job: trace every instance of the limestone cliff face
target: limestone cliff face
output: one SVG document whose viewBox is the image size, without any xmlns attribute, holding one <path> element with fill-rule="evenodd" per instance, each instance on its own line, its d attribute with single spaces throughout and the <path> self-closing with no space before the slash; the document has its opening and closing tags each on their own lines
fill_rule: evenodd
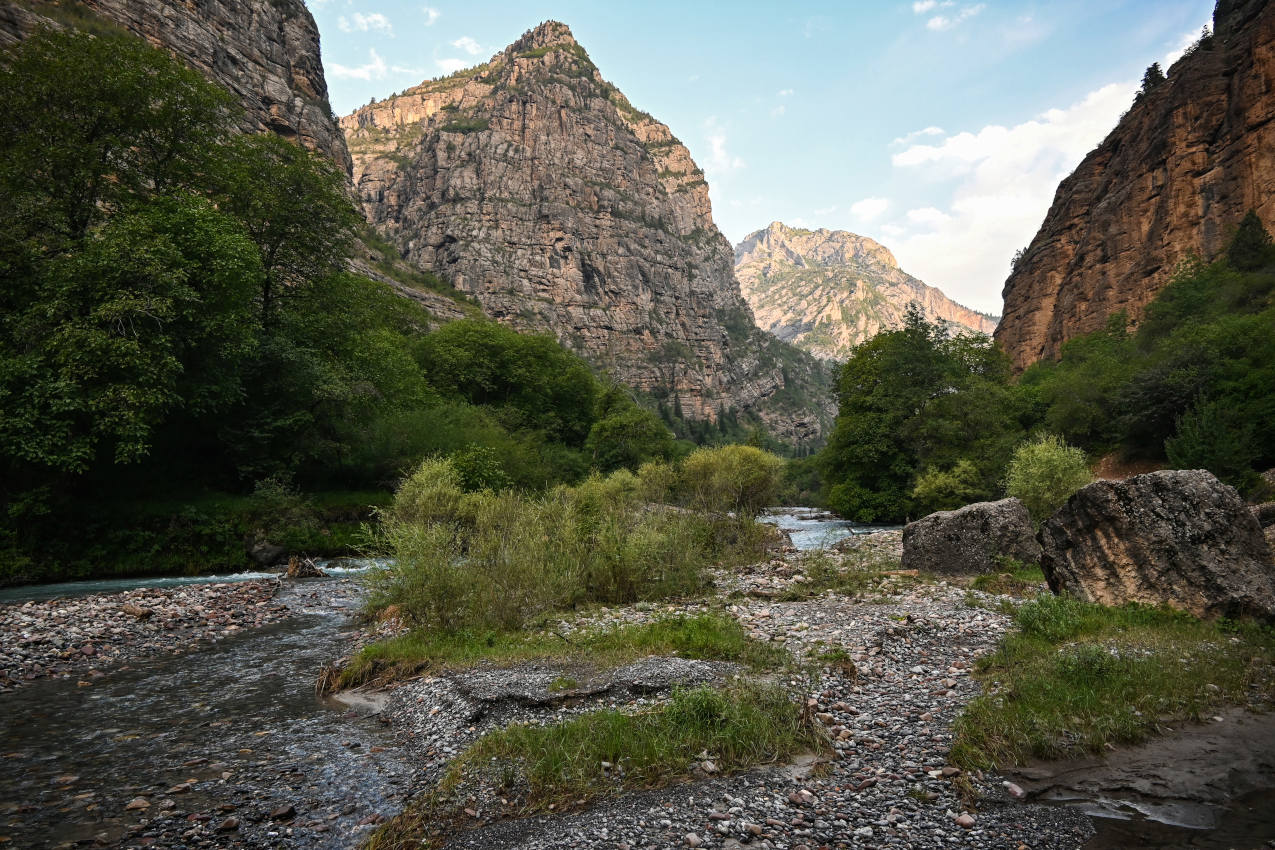
<svg viewBox="0 0 1275 850">
<path fill-rule="evenodd" d="M 1250 207 L 1269 225 L 1275 224 L 1275 15 L 1275 5 L 1261 0 L 1220 0 L 1214 13 L 1214 35 L 1173 65 L 1166 80 L 1139 99 L 1110 134 L 1059 187 L 1046 219 L 1005 284 L 1003 317 L 996 334 L 1019 370 L 1042 358 L 1056 358 L 1064 340 L 1104 327 L 1107 317 L 1124 309 L 1134 321 L 1170 278 L 1177 263 L 1193 252 L 1209 260 L 1225 247 L 1230 233 Z"/>
<path fill-rule="evenodd" d="M 732 248 L 714 225 L 704 174 L 665 125 L 632 107 L 620 92 L 606 82 L 564 25 L 552 21 L 536 28 L 483 65 L 418 86 L 340 119 L 354 158 L 354 177 L 368 220 L 416 266 L 438 273 L 478 299 L 488 314 L 523 329 L 547 331 L 627 383 L 661 398 L 677 398 L 686 416 L 712 419 L 724 407 L 756 412 L 783 438 L 808 441 L 818 434 L 832 413 L 826 373 L 812 359 L 760 333 L 734 279 Z"/>
<path fill-rule="evenodd" d="M 242 129 L 248 132 L 270 131 L 321 151 L 349 173 L 352 164 L 345 142 L 330 109 L 320 53 L 318 29 L 302 0 L 79 0 L 86 9 L 170 51 L 235 94 L 246 109 Z M 43 0 L 0 0 L 0 43 L 9 43 L 40 25 L 61 25 L 67 18 L 64 10 Z"/>
<path fill-rule="evenodd" d="M 994 318 L 956 304 L 937 289 L 902 271 L 889 250 L 871 239 L 843 231 L 797 229 L 775 221 L 768 228 L 751 233 L 735 249 L 736 275 L 760 327 L 824 360 L 845 360 L 853 347 L 883 330 L 900 327 L 908 304 L 918 302 L 928 320 L 945 324 L 954 331 L 967 330 L 990 334 L 997 324 Z"/>
</svg>

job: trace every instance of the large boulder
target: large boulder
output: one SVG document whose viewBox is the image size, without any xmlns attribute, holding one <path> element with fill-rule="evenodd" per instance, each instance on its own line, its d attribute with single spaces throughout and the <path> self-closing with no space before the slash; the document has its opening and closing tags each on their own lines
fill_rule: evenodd
<svg viewBox="0 0 1275 850">
<path fill-rule="evenodd" d="M 1015 497 L 993 502 L 975 503 L 953 511 L 937 512 L 904 526 L 902 568 L 947 575 L 977 575 L 1002 569 L 998 559 L 1008 557 L 1027 563 L 1036 563 L 1041 555 L 1029 514 L 1024 504 Z"/>
<path fill-rule="evenodd" d="M 1271 552 L 1257 520 L 1235 490 L 1203 470 L 1169 470 L 1135 476 L 1123 481 L 1098 481 L 1078 491 L 1041 527 L 1042 565 L 1051 590 L 1109 606 L 1133 602 L 1169 605 L 1201 617 L 1250 615 L 1269 619 L 1275 617 L 1275 572 Z"/>
</svg>

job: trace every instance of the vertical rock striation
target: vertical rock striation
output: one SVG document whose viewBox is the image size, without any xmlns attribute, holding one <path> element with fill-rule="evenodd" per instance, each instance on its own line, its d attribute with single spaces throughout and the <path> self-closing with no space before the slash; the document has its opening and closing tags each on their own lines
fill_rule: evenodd
<svg viewBox="0 0 1275 850">
<path fill-rule="evenodd" d="M 845 360 L 854 346 L 887 329 L 900 327 L 907 307 L 915 301 L 928 320 L 945 324 L 953 331 L 967 330 L 990 334 L 996 327 L 996 319 L 959 305 L 937 289 L 902 271 L 891 252 L 874 240 L 843 231 L 797 229 L 775 221 L 766 228 L 748 235 L 735 249 L 735 268 L 742 292 L 754 312 L 759 326 L 823 360 Z"/>
<path fill-rule="evenodd" d="M 1167 80 L 1140 97 L 1103 142 L 1060 185 L 1042 227 L 1023 254 L 1005 284 L 1003 317 L 995 334 L 1019 370 L 1042 358 L 1057 358 L 1063 341 L 1102 328 L 1109 316 L 1123 310 L 1135 321 L 1171 276 L 1178 262 L 1193 253 L 1210 260 L 1225 247 L 1230 233 L 1250 207 L 1269 225 L 1275 224 L 1275 24 L 1275 5 L 1261 0 L 1220 0 L 1214 12 L 1214 34 L 1173 65 Z"/>
<path fill-rule="evenodd" d="M 634 107 L 604 79 L 565 25 L 547 21 L 480 66 L 416 86 L 340 119 L 354 159 L 354 177 L 368 220 L 417 267 L 438 273 L 478 299 L 487 313 L 520 329 L 545 331 L 636 388 L 678 404 L 689 418 L 712 419 L 729 407 L 758 414 L 776 434 L 793 441 L 813 441 L 832 417 L 827 375 L 814 360 L 760 332 L 734 278 L 732 248 L 713 223 L 707 183 L 688 152 L 667 127 Z"/>
<path fill-rule="evenodd" d="M 83 8 L 171 52 L 236 95 L 245 109 L 244 132 L 272 132 L 324 153 L 349 174 L 352 166 L 344 138 L 331 112 L 321 59 L 318 28 L 302 0 L 81 0 Z M 0 43 L 13 42 L 40 25 L 76 24 L 62 6 L 40 0 L 0 0 Z"/>
</svg>

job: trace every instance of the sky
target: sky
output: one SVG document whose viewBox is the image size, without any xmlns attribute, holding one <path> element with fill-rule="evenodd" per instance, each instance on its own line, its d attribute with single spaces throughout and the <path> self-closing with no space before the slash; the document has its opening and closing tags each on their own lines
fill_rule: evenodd
<svg viewBox="0 0 1275 850">
<path fill-rule="evenodd" d="M 707 174 L 716 224 L 733 243 L 777 220 L 792 226 L 846 230 L 875 239 L 893 251 L 902 268 L 968 306 L 998 315 L 1011 257 L 1030 242 L 1043 220 L 1058 184 L 1111 129 L 1130 105 L 1146 66 L 1157 61 L 1166 69 L 1212 20 L 1210 0 L 984 0 L 908 0 L 904 2 L 705 2 L 701 0 L 306 0 L 319 26 L 331 102 L 337 115 L 425 80 L 485 61 L 539 22 L 551 19 L 566 23 L 601 71 L 630 101 L 670 127 Z"/>
</svg>

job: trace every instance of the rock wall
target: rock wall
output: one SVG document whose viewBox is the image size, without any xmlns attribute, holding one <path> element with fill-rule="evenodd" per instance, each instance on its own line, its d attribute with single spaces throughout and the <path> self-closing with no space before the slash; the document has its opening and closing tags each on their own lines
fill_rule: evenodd
<svg viewBox="0 0 1275 850">
<path fill-rule="evenodd" d="M 79 0 L 84 8 L 170 51 L 234 93 L 246 109 L 242 129 L 247 132 L 272 132 L 324 153 L 348 173 L 353 168 L 344 138 L 331 112 L 321 59 L 318 28 L 302 0 Z M 39 25 L 75 23 L 75 16 L 84 12 L 41 0 L 0 0 L 0 43 L 12 43 Z"/>
<path fill-rule="evenodd" d="M 900 327 L 910 302 L 919 304 L 928 320 L 945 324 L 954 331 L 969 330 L 991 335 L 996 326 L 996 319 L 959 305 L 937 289 L 902 271 L 891 252 L 874 240 L 844 231 L 796 229 L 775 221 L 767 228 L 748 235 L 735 249 L 735 270 L 744 296 L 753 310 L 759 327 L 824 360 L 845 360 L 854 346 L 887 329 Z"/>
<path fill-rule="evenodd" d="M 1270 226 L 1275 224 L 1275 15 L 1275 5 L 1261 0 L 1220 0 L 1214 14 L 1214 36 L 1174 64 L 1166 80 L 1139 99 L 1105 140 L 1061 183 L 1044 222 L 1005 283 L 1003 317 L 995 334 L 1019 370 L 1042 358 L 1057 358 L 1063 341 L 1103 327 L 1108 317 L 1124 309 L 1134 321 L 1170 278 L 1178 262 L 1192 253 L 1211 260 L 1226 246 L 1231 231 L 1251 207 Z"/>
<path fill-rule="evenodd" d="M 832 397 L 824 371 L 813 359 L 759 332 L 734 278 L 732 248 L 713 223 L 706 180 L 686 149 L 663 124 L 635 108 L 604 79 L 565 25 L 548 21 L 479 67 L 421 84 L 341 119 L 354 160 L 354 177 L 368 220 L 414 265 L 440 274 L 479 300 L 487 313 L 520 329 L 546 331 L 634 387 L 679 405 L 688 417 L 708 419 L 731 407 L 761 415 L 773 432 L 791 441 L 812 442 L 831 419 Z"/>
</svg>

